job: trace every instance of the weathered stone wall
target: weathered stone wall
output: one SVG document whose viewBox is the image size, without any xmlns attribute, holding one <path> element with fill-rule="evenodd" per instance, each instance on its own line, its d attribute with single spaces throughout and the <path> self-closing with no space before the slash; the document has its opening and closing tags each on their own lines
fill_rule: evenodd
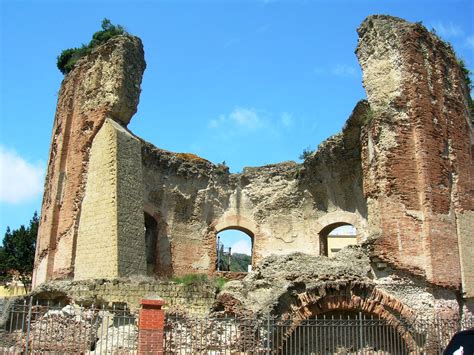
<svg viewBox="0 0 474 355">
<path fill-rule="evenodd" d="M 368 126 L 363 130 L 362 145 L 362 157 L 364 180 L 364 191 L 367 198 L 369 233 L 377 239 L 375 254 L 392 265 L 425 277 L 431 283 L 460 289 L 461 280 L 459 246 L 473 245 L 474 241 L 472 213 L 474 201 L 473 194 L 473 164 L 471 156 L 471 130 L 467 99 L 468 92 L 455 56 L 450 47 L 422 26 L 389 16 L 370 16 L 359 28 L 359 44 L 356 52 L 363 70 L 363 80 L 371 110 Z M 466 248 L 462 259 L 466 269 L 472 269 L 472 251 Z M 464 271 L 464 287 L 466 294 L 472 294 L 469 277 L 473 273 Z"/>
<path fill-rule="evenodd" d="M 73 276 L 77 232 L 88 169 L 89 151 L 94 137 L 101 127 L 107 116 L 126 126 L 136 111 L 139 98 L 141 78 L 145 68 L 142 43 L 137 37 L 121 36 L 110 40 L 79 61 L 74 69 L 64 79 L 60 90 L 53 130 L 38 237 L 33 280 L 33 284 L 37 285 L 49 279 Z"/>
<path fill-rule="evenodd" d="M 113 278 L 145 273 L 145 243 L 143 213 L 141 161 L 141 144 L 136 138 L 113 120 L 106 119 L 101 129 L 94 139 L 90 153 L 89 169 L 84 200 L 83 200 L 77 240 L 76 264 L 74 277 L 76 280 L 91 279 L 102 277 Z"/>
<path fill-rule="evenodd" d="M 431 284 L 422 278 L 390 267 L 371 259 L 371 244 L 343 249 L 331 258 L 324 256 L 315 257 L 300 253 L 291 254 L 286 256 L 270 256 L 257 266 L 254 271 L 241 281 L 234 281 L 227 283 L 222 292 L 218 294 L 213 311 L 241 315 L 268 314 L 296 317 L 303 319 L 331 311 L 343 311 L 363 312 L 386 319 L 392 316 L 407 318 L 412 318 L 416 315 L 428 319 L 437 316 L 446 316 L 452 319 L 459 319 L 465 314 L 472 314 L 472 310 L 463 310 L 463 306 L 469 304 L 458 297 L 458 292 Z"/>
<path fill-rule="evenodd" d="M 272 254 L 282 255 L 297 251 L 317 255 L 321 253 L 319 232 L 329 224 L 339 222 L 355 224 L 363 238 L 364 233 L 366 208 L 362 190 L 362 179 L 358 136 L 360 132 L 361 118 L 367 104 L 361 103 L 357 107 L 343 132 L 323 143 L 318 151 L 302 165 L 290 162 L 255 168 L 245 168 L 241 174 L 229 174 L 226 167 L 215 165 L 194 155 L 173 153 L 156 148 L 144 141 L 142 153 L 143 162 L 145 211 L 154 217 L 158 224 L 158 243 L 156 272 L 161 275 L 195 273 L 214 273 L 216 258 L 216 233 L 229 228 L 241 229 L 252 237 L 254 266 L 263 258 Z"/>
<path fill-rule="evenodd" d="M 86 305 L 95 304 L 97 307 L 101 305 L 123 307 L 123 303 L 135 313 L 140 307 L 140 300 L 151 294 L 157 294 L 167 301 L 164 307 L 166 311 L 198 315 L 204 315 L 208 314 L 215 300 L 216 289 L 212 285 L 206 284 L 186 285 L 147 279 L 137 280 L 115 279 L 101 280 L 77 281 L 57 281 L 46 283 L 35 289 L 33 296 L 39 300 L 67 301 L 67 300 Z"/>
<path fill-rule="evenodd" d="M 468 92 L 455 57 L 449 47 L 421 26 L 388 16 L 371 16 L 360 26 L 357 52 L 363 71 L 367 100 L 358 103 L 341 133 L 329 138 L 302 164 L 288 162 L 260 167 L 245 168 L 241 174 L 230 174 L 225 166 L 214 164 L 193 154 L 164 151 L 136 137 L 124 128 L 135 111 L 144 64 L 141 44 L 138 39 L 127 37 L 113 39 L 86 58 L 67 76 L 62 86 L 56 118 L 45 192 L 35 268 L 35 285 L 52 278 L 72 276 L 77 280 L 149 273 L 161 277 L 194 273 L 215 274 L 216 233 L 229 228 L 239 229 L 251 235 L 253 246 L 253 266 L 267 258 L 301 252 L 311 255 L 314 275 L 327 273 L 313 285 L 320 293 L 340 281 L 350 294 L 352 285 L 361 293 L 336 302 L 352 302 L 374 290 L 377 305 L 386 298 L 398 308 L 422 306 L 413 297 L 418 293 L 435 310 L 459 313 L 457 294 L 461 288 L 466 298 L 474 295 L 474 239 L 472 132 L 467 104 Z M 370 254 L 347 254 L 343 265 L 315 257 L 325 252 L 325 239 L 332 228 L 349 223 L 358 229 L 358 243 L 371 242 Z M 393 270 L 389 275 L 377 275 L 367 258 L 375 258 Z M 274 299 L 272 288 L 260 281 L 257 295 Z M 307 297 L 319 298 L 319 294 L 303 291 L 298 302 Z M 361 267 L 357 272 L 346 268 L 353 262 Z M 150 254 L 155 264 L 147 262 Z"/>
</svg>

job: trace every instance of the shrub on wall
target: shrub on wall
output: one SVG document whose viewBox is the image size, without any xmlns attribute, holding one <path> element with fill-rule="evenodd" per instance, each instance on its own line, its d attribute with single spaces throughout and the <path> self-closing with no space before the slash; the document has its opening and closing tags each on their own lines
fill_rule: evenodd
<svg viewBox="0 0 474 355">
<path fill-rule="evenodd" d="M 123 27 L 119 25 L 113 25 L 109 19 L 105 18 L 104 19 L 101 26 L 102 30 L 94 33 L 91 40 L 88 45 L 83 45 L 79 48 L 71 48 L 63 50 L 57 58 L 57 67 L 63 74 L 67 74 L 72 70 L 79 59 L 90 53 L 92 49 L 106 42 L 110 39 L 117 36 L 127 34 L 127 33 Z"/>
</svg>

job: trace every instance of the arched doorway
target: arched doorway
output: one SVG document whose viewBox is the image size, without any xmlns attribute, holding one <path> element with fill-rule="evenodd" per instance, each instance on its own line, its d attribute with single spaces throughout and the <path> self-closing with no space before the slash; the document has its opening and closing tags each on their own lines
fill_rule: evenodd
<svg viewBox="0 0 474 355">
<path fill-rule="evenodd" d="M 250 272 L 252 267 L 253 241 L 254 236 L 252 232 L 242 227 L 229 227 L 219 231 L 216 235 L 216 271 L 241 272 Z"/>
<path fill-rule="evenodd" d="M 321 230 L 319 234 L 320 246 L 320 254 L 325 256 L 332 257 L 339 251 L 346 246 L 353 245 L 357 244 L 357 229 L 352 225 L 348 223 L 344 222 L 339 222 L 327 226 Z"/>
<path fill-rule="evenodd" d="M 361 311 L 350 310 L 348 311 L 333 311 L 309 317 L 299 322 L 297 327 L 290 331 L 291 335 L 284 339 L 281 345 L 281 354 L 399 354 L 408 354 L 410 348 L 401 330 L 381 318 L 369 313 Z"/>
<path fill-rule="evenodd" d="M 405 354 L 417 348 L 417 330 L 413 327 L 415 319 L 413 311 L 398 300 L 371 284 L 363 282 L 341 282 L 335 283 L 329 283 L 318 288 L 312 288 L 297 294 L 289 294 L 280 299 L 286 301 L 281 304 L 278 312 L 285 321 L 281 322 L 273 331 L 273 347 L 279 349 L 282 354 L 300 353 L 304 354 L 311 353 L 352 354 L 367 353 L 376 354 L 380 353 Z M 426 335 L 420 335 L 426 339 Z"/>
</svg>

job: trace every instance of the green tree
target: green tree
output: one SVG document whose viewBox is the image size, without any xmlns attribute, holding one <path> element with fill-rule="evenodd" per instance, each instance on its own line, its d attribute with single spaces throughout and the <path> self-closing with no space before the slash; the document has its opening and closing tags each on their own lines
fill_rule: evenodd
<svg viewBox="0 0 474 355">
<path fill-rule="evenodd" d="M 127 33 L 123 27 L 119 25 L 113 25 L 109 19 L 104 18 L 101 27 L 103 29 L 94 33 L 91 40 L 88 45 L 82 44 L 81 48 L 71 48 L 63 50 L 57 58 L 57 66 L 61 73 L 66 74 L 70 72 L 74 67 L 77 61 L 91 52 L 93 48 L 98 46 L 106 42 L 110 39 L 116 36 L 127 34 Z"/>
<path fill-rule="evenodd" d="M 246 254 L 237 253 L 233 253 L 231 257 L 231 262 L 230 271 L 239 272 L 247 272 L 249 267 L 247 266 L 251 264 L 251 256 Z"/>
<path fill-rule="evenodd" d="M 3 242 L 3 246 L 0 250 L 0 267 L 1 273 L 4 278 L 10 278 L 13 273 L 17 273 L 20 279 L 28 290 L 31 280 L 33 268 L 37 235 L 39 222 L 37 212 L 35 212 L 28 227 L 21 225 L 20 228 L 12 231 L 8 226 Z"/>
</svg>

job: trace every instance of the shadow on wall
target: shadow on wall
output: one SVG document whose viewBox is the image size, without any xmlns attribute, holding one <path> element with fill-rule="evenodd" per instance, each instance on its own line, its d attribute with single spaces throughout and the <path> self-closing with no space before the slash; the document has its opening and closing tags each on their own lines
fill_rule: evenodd
<svg viewBox="0 0 474 355">
<path fill-rule="evenodd" d="M 153 216 L 144 211 L 145 229 L 146 261 L 147 263 L 147 275 L 152 276 L 156 276 L 169 277 L 173 275 L 171 249 L 170 241 L 168 235 L 166 225 L 157 214 Z"/>
</svg>

